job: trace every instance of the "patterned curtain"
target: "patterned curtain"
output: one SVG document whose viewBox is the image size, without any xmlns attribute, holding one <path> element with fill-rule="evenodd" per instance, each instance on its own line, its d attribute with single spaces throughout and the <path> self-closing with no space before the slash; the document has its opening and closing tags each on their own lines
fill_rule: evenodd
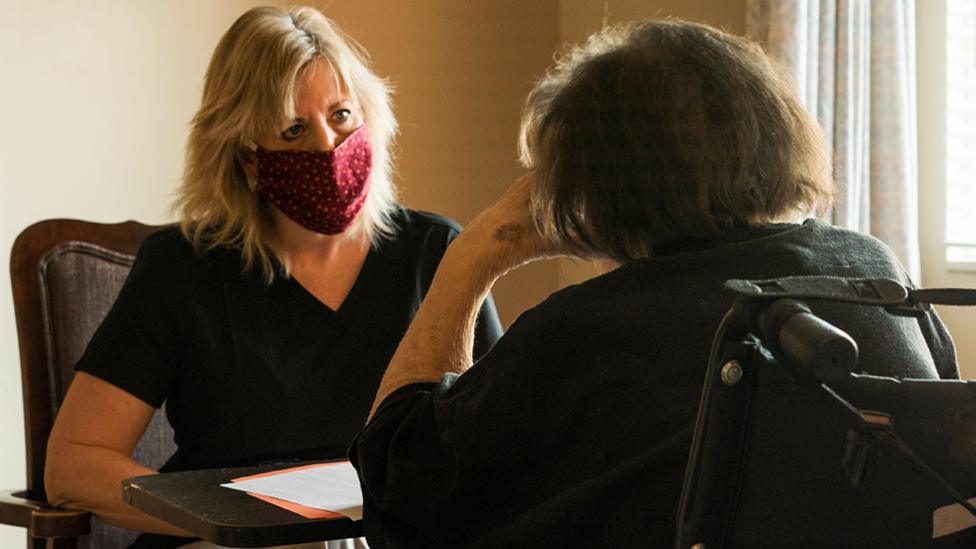
<svg viewBox="0 0 976 549">
<path fill-rule="evenodd" d="M 819 120 L 832 155 L 834 175 L 839 194 L 831 220 L 834 224 L 874 235 L 890 246 L 916 281 L 920 279 L 917 200 L 914 0 L 747 0 L 747 35 L 760 43 L 793 79 L 804 104 Z"/>
</svg>

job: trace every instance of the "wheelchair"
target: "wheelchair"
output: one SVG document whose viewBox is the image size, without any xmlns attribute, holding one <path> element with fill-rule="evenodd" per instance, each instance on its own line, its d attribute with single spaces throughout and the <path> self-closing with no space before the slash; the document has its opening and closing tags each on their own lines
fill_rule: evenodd
<svg viewBox="0 0 976 549">
<path fill-rule="evenodd" d="M 907 288 L 892 280 L 827 277 L 792 277 L 761 281 L 729 280 L 725 286 L 736 294 L 736 300 L 719 327 L 712 346 L 679 507 L 675 548 L 685 549 L 792 547 L 976 547 L 976 400 L 976 381 L 899 379 L 854 373 L 858 358 L 858 345 L 848 334 L 814 314 L 807 303 L 828 301 L 883 308 L 891 315 L 918 316 L 933 304 L 976 305 L 976 290 L 923 290 Z"/>
</svg>

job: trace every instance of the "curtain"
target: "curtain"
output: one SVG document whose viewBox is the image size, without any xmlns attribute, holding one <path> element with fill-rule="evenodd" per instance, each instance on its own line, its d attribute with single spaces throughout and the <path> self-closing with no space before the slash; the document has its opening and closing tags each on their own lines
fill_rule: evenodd
<svg viewBox="0 0 976 549">
<path fill-rule="evenodd" d="M 917 281 L 920 277 L 917 196 L 917 157 L 915 111 L 914 0 L 747 0 L 747 35 L 762 44 L 768 53 L 792 77 L 803 102 L 820 123 L 832 158 L 833 172 L 839 196 L 830 220 L 836 225 L 871 234 L 888 244 Z"/>
</svg>

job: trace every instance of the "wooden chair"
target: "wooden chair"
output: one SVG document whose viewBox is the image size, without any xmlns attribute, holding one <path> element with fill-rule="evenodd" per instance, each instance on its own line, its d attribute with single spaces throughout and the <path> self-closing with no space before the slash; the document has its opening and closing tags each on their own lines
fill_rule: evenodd
<svg viewBox="0 0 976 549">
<path fill-rule="evenodd" d="M 24 230 L 14 242 L 11 255 L 11 277 L 21 362 L 25 429 L 27 480 L 26 489 L 0 492 L 0 523 L 27 528 L 28 549 L 50 547 L 111 549 L 128 545 L 138 533 L 110 526 L 86 513 L 53 508 L 46 503 L 43 479 L 47 440 L 64 395 L 73 377 L 73 365 L 79 359 L 94 331 L 107 313 L 128 274 L 142 239 L 159 228 L 130 221 L 117 224 L 103 224 L 66 219 L 40 221 Z M 157 469 L 175 450 L 171 429 L 161 409 L 157 411 L 134 452 L 136 461 Z"/>
</svg>

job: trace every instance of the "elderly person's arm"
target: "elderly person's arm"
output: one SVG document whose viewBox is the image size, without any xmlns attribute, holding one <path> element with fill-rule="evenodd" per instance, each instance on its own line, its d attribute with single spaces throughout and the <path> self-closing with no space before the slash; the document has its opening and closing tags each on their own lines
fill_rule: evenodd
<svg viewBox="0 0 976 549">
<path fill-rule="evenodd" d="M 494 204 L 473 220 L 450 246 L 444 256 L 422 305 L 401 342 L 383 378 L 370 414 L 371 420 L 382 402 L 399 388 L 416 383 L 438 382 L 445 373 L 462 373 L 471 366 L 475 323 L 480 306 L 495 281 L 510 270 L 534 260 L 560 255 L 557 248 L 544 242 L 533 225 L 529 210 L 529 201 L 532 179 L 527 176 L 520 179 Z"/>
</svg>

